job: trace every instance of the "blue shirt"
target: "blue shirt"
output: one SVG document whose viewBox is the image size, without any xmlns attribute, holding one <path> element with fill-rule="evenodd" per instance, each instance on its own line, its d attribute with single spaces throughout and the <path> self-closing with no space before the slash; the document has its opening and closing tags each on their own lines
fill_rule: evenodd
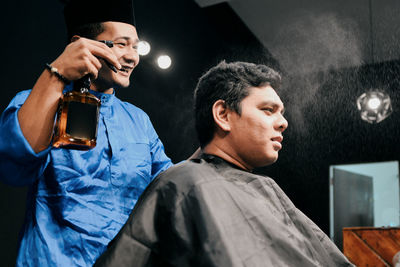
<svg viewBox="0 0 400 267">
<path fill-rule="evenodd" d="M 0 118 L 0 180 L 11 185 L 29 186 L 26 217 L 19 246 L 17 266 L 91 266 L 121 228 L 126 221 L 138 198 L 145 188 L 158 174 L 172 165 L 171 160 L 164 154 L 164 148 L 155 131 L 147 115 L 141 109 L 120 100 L 112 94 L 104 94 L 92 91 L 101 101 L 96 147 L 88 151 L 49 148 L 39 153 L 35 153 L 21 132 L 17 116 L 17 112 L 31 91 L 22 91 L 13 99 Z"/>
</svg>

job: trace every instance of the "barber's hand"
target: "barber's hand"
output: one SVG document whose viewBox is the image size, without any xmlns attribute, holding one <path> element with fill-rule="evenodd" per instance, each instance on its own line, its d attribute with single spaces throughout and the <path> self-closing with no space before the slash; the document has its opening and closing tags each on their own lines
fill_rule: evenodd
<svg viewBox="0 0 400 267">
<path fill-rule="evenodd" d="M 74 41 L 67 45 L 63 52 L 51 65 L 56 68 L 57 68 L 59 73 L 69 80 L 73 81 L 79 79 L 89 73 L 94 80 L 98 77 L 98 72 L 102 65 L 98 58 L 103 58 L 120 70 L 121 66 L 112 50 L 105 44 L 95 40 L 74 36 Z"/>
</svg>

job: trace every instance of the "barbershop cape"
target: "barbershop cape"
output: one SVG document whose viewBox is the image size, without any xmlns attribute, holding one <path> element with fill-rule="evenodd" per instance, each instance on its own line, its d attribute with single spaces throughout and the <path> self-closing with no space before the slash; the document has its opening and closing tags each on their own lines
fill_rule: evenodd
<svg viewBox="0 0 400 267">
<path fill-rule="evenodd" d="M 264 176 L 256 175 L 240 169 L 218 157 L 203 154 L 202 159 L 197 159 L 179 164 L 169 169 L 157 177 L 143 193 L 124 227 L 109 245 L 107 250 L 97 261 L 95 266 L 189 266 L 248 267 L 285 266 L 353 266 L 326 235 L 308 218 L 296 208 L 286 195 L 272 179 Z"/>
</svg>

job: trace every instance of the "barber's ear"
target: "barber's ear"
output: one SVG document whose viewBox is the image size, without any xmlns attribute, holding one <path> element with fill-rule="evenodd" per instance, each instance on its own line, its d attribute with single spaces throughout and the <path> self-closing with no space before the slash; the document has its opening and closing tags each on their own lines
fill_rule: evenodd
<svg viewBox="0 0 400 267">
<path fill-rule="evenodd" d="M 229 117 L 228 115 L 230 111 L 227 106 L 224 100 L 217 100 L 213 105 L 212 110 L 214 121 L 223 131 L 230 131 L 231 129 L 229 122 Z"/>
</svg>

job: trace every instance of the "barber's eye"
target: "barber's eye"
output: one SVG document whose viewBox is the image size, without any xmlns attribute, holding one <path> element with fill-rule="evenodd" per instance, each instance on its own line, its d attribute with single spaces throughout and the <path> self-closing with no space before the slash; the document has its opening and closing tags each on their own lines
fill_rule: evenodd
<svg viewBox="0 0 400 267">
<path fill-rule="evenodd" d="M 119 46 L 121 47 L 125 47 L 127 44 L 122 42 L 119 42 L 115 44 Z"/>
</svg>

